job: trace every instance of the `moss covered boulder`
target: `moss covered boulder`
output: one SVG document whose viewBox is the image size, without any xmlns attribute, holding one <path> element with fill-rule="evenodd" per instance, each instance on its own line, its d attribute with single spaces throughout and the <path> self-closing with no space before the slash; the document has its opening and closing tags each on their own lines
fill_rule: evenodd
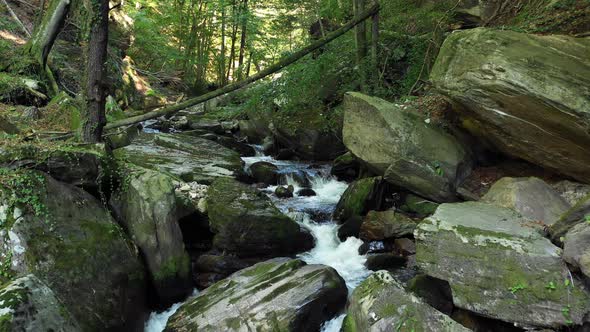
<svg viewBox="0 0 590 332">
<path fill-rule="evenodd" d="M 214 332 L 221 331 L 318 331 L 322 323 L 336 315 L 346 304 L 347 290 L 344 281 L 333 268 L 321 265 L 306 265 L 303 261 L 278 258 L 260 263 L 235 273 L 226 279 L 215 284 L 182 305 L 170 319 L 165 331 L 187 332 L 192 331 Z"/>
<path fill-rule="evenodd" d="M 274 185 L 278 184 L 280 177 L 278 172 L 279 170 L 277 166 L 269 162 L 264 162 L 260 161 L 262 162 L 257 162 L 251 165 L 249 169 L 249 172 L 256 182 L 263 183 L 269 185 Z"/>
<path fill-rule="evenodd" d="M 590 312 L 590 296 L 580 281 L 571 281 L 571 275 L 561 257 L 562 251 L 541 235 L 541 225 L 511 210 L 484 203 L 469 202 L 441 205 L 434 215 L 424 220 L 415 231 L 417 250 L 416 259 L 418 266 L 430 276 L 447 281 L 452 289 L 453 301 L 456 306 L 485 316 L 525 326 L 546 327 L 558 327 L 573 324 L 583 324 Z"/>
<path fill-rule="evenodd" d="M 268 257 L 293 254 L 310 249 L 313 245 L 313 237 L 301 228 L 298 224 L 275 207 L 271 200 L 263 193 L 249 186 L 229 178 L 219 178 L 209 187 L 207 200 L 209 221 L 211 230 L 215 234 L 213 242 L 215 248 L 235 254 L 241 257 L 255 256 Z"/>
<path fill-rule="evenodd" d="M 143 313 L 145 288 L 144 268 L 134 246 L 127 240 L 123 231 L 115 222 L 109 213 L 97 199 L 78 188 L 58 182 L 43 173 L 30 171 L 8 172 L 2 171 L 1 176 L 0 201 L 0 260 L 5 263 L 3 276 L 18 277 L 33 274 L 54 291 L 55 295 L 79 323 L 83 331 L 102 331 L 111 329 L 134 330 Z"/>
<path fill-rule="evenodd" d="M 401 213 L 393 210 L 389 210 L 385 211 L 370 211 L 365 218 L 361 226 L 359 235 L 361 239 L 368 241 L 375 241 L 393 238 L 398 238 L 410 235 L 412 235 L 417 225 L 415 221 Z"/>
<path fill-rule="evenodd" d="M 379 208 L 383 190 L 382 179 L 381 177 L 372 177 L 358 180 L 352 183 L 346 190 L 341 197 L 334 211 L 334 218 L 342 223 L 354 216 L 361 216 L 366 214 L 369 210 Z"/>
<path fill-rule="evenodd" d="M 0 292 L 0 330 L 8 332 L 13 331 L 49 331 L 76 332 L 81 330 L 79 325 L 49 287 L 36 277 L 31 274 L 17 279 L 3 286 Z"/>
<path fill-rule="evenodd" d="M 160 173 L 148 170 L 135 170 L 126 176 L 128 183 L 122 191 L 113 196 L 111 202 L 118 214 L 118 218 L 125 228 L 131 239 L 140 249 L 150 274 L 153 285 L 160 303 L 169 305 L 185 298 L 192 291 L 190 259 L 184 245 L 182 232 L 178 223 L 179 213 L 175 191 L 176 187 L 171 178 Z"/>
<path fill-rule="evenodd" d="M 582 199 L 575 205 L 561 216 L 558 221 L 549 228 L 549 232 L 553 241 L 557 243 L 562 243 L 564 239 L 562 239 L 571 228 L 578 224 L 587 221 L 589 218 L 586 216 L 590 216 L 590 195 L 588 195 Z"/>
<path fill-rule="evenodd" d="M 587 88 L 590 84 L 590 39 L 554 35 L 546 36 L 518 33 L 514 31 L 479 28 L 452 33 L 445 41 L 432 72 L 431 79 L 437 89 L 451 98 L 462 119 L 463 126 L 480 138 L 484 139 L 503 152 L 570 176 L 590 184 L 590 131 L 590 101 Z"/>
<path fill-rule="evenodd" d="M 590 278 L 590 223 L 584 222 L 576 225 L 566 234 L 564 242 L 564 252 L 563 256 L 564 260 L 588 278 Z"/>
<path fill-rule="evenodd" d="M 344 102 L 344 118 L 343 137 L 344 143 L 351 153 L 361 160 L 375 173 L 383 176 L 387 181 L 435 201 L 451 201 L 456 200 L 455 190 L 458 185 L 470 173 L 472 164 L 470 155 L 457 139 L 439 128 L 426 122 L 416 114 L 405 111 L 396 105 L 381 99 L 357 93 L 347 93 Z"/>
<path fill-rule="evenodd" d="M 142 167 L 159 171 L 188 182 L 196 181 L 202 184 L 209 184 L 219 177 L 234 177 L 242 171 L 242 164 L 239 154 L 212 141 L 187 135 L 151 134 L 142 133 L 132 144 L 114 151 L 116 157 Z"/>
<path fill-rule="evenodd" d="M 501 179 L 494 184 L 482 199 L 483 201 L 500 206 L 512 209 L 518 212 L 523 216 L 532 220 L 543 222 L 544 224 L 551 225 L 555 223 L 570 207 L 569 203 L 558 193 L 546 183 L 540 179 L 532 177 L 528 178 L 513 178 L 507 177 Z"/>
<path fill-rule="evenodd" d="M 425 332 L 435 331 L 446 332 L 465 332 L 469 330 L 442 313 L 431 307 L 420 299 L 405 290 L 401 284 L 387 271 L 378 271 L 369 277 L 356 288 L 351 296 L 342 328 L 342 332 L 358 332 L 406 331 Z"/>
</svg>

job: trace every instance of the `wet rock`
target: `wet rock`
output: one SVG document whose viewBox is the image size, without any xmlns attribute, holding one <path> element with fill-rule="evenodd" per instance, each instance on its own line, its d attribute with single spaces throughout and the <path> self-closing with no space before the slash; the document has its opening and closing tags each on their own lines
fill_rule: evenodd
<svg viewBox="0 0 590 332">
<path fill-rule="evenodd" d="M 295 153 L 290 149 L 280 149 L 275 157 L 275 159 L 280 160 L 290 160 L 294 158 L 295 157 Z"/>
<path fill-rule="evenodd" d="M 306 188 L 311 188 L 312 186 L 311 182 L 307 175 L 305 171 L 299 170 L 298 170 L 288 173 L 283 173 L 284 178 L 283 181 L 281 182 L 285 182 L 284 180 L 287 179 L 287 185 L 291 179 L 293 181 L 295 182 L 300 186 Z"/>
<path fill-rule="evenodd" d="M 395 238 L 412 235 L 417 224 L 414 220 L 400 213 L 393 210 L 379 212 L 377 211 L 370 211 L 365 218 L 361 226 L 359 235 L 361 239 L 368 241 L 382 240 L 391 238 Z"/>
<path fill-rule="evenodd" d="M 542 180 L 533 177 L 527 178 L 517 178 L 505 177 L 496 182 L 490 189 L 487 194 L 482 197 L 482 201 L 496 205 L 512 209 L 518 212 L 523 216 L 532 220 L 543 222 L 544 224 L 551 225 L 555 223 L 560 217 L 564 213 L 571 207 L 561 196 Z"/>
<path fill-rule="evenodd" d="M 309 188 L 304 188 L 297 191 L 297 196 L 303 197 L 307 197 L 316 196 L 317 194 L 313 189 Z"/>
<path fill-rule="evenodd" d="M 345 241 L 349 237 L 358 237 L 359 235 L 360 229 L 363 222 L 363 217 L 359 216 L 352 216 L 343 223 L 338 230 L 338 236 L 341 241 Z"/>
<path fill-rule="evenodd" d="M 436 88 L 451 99 L 464 127 L 502 152 L 572 177 L 584 183 L 590 183 L 590 173 L 587 168 L 590 163 L 590 133 L 587 129 L 590 123 L 590 110 L 586 87 L 590 85 L 590 39 L 553 35 L 547 36 L 521 33 L 505 30 L 478 28 L 454 32 L 445 40 L 432 71 L 430 78 Z"/>
<path fill-rule="evenodd" d="M 332 268 L 321 265 L 306 265 L 303 261 L 279 258 L 260 263 L 240 271 L 210 287 L 181 306 L 177 312 L 171 317 L 165 331 L 192 331 L 197 329 L 205 332 L 254 330 L 259 331 L 317 331 L 322 323 L 336 315 L 346 304 L 347 289 L 343 279 Z"/>
<path fill-rule="evenodd" d="M 82 330 L 78 324 L 49 287 L 46 286 L 43 282 L 33 275 L 29 274 L 4 285 L 0 292 L 0 312 L 2 312 L 2 329 L 5 331 L 49 331 L 76 332 Z"/>
<path fill-rule="evenodd" d="M 334 160 L 331 171 L 331 175 L 335 176 L 337 178 L 342 181 L 352 181 L 358 178 L 360 171 L 360 164 L 349 151 Z"/>
<path fill-rule="evenodd" d="M 179 216 L 176 195 L 175 191 L 176 187 L 171 178 L 160 173 L 148 170 L 138 170 L 127 175 L 128 183 L 123 191 L 113 196 L 111 202 L 117 212 L 119 221 L 125 228 L 131 239 L 139 248 L 146 263 L 156 295 L 162 305 L 170 305 L 184 299 L 192 290 L 190 271 L 190 259 L 184 245 L 182 233 L 178 223 Z"/>
<path fill-rule="evenodd" d="M 256 122 L 248 120 L 240 120 L 238 123 L 239 129 L 239 133 L 240 137 L 246 138 L 249 143 L 256 144 L 260 144 L 264 138 L 267 134 L 268 129 L 264 126 L 258 126 Z"/>
<path fill-rule="evenodd" d="M 411 279 L 408 283 L 408 290 L 423 300 L 437 310 L 445 314 L 450 315 L 453 311 L 454 308 L 451 288 L 447 282 L 421 274 Z"/>
<path fill-rule="evenodd" d="M 126 238 L 123 231 L 99 201 L 79 188 L 58 182 L 43 173 L 26 171 L 17 175 L 21 179 L 26 179 L 29 200 L 25 203 L 14 203 L 6 199 L 13 195 L 8 188 L 1 188 L 0 221 L 0 260 L 11 262 L 6 272 L 16 277 L 34 274 L 52 290 L 81 326 L 81 330 L 97 331 L 110 330 L 134 330 L 142 317 L 145 304 L 146 283 L 143 266 L 134 248 Z"/>
<path fill-rule="evenodd" d="M 368 166 L 371 171 L 378 175 L 382 175 L 386 181 L 438 202 L 456 200 L 456 188 L 467 176 L 471 170 L 472 163 L 468 151 L 452 136 L 434 125 L 425 123 L 423 119 L 416 115 L 405 111 L 396 105 L 377 98 L 357 93 L 349 93 L 345 95 L 344 105 L 345 111 L 343 133 L 344 143 L 351 153 Z"/>
<path fill-rule="evenodd" d="M 252 164 L 249 169 L 250 173 L 256 182 L 261 183 L 268 185 L 274 185 L 278 184 L 280 177 L 278 173 L 278 167 L 272 163 L 266 162 L 257 162 Z"/>
<path fill-rule="evenodd" d="M 207 185 L 220 177 L 235 177 L 242 173 L 242 162 L 239 155 L 235 152 L 209 140 L 183 135 L 157 134 L 149 134 L 143 133 L 134 140 L 132 144 L 114 151 L 115 156 L 130 163 L 167 174 L 187 182 L 196 182 Z"/>
<path fill-rule="evenodd" d="M 439 204 L 432 202 L 428 200 L 412 194 L 408 194 L 405 199 L 403 206 L 400 208 L 404 211 L 412 214 L 419 218 L 424 218 L 431 215 L 435 212 L 439 205 Z"/>
<path fill-rule="evenodd" d="M 401 330 L 406 331 L 432 331 L 467 332 L 468 330 L 447 316 L 428 305 L 419 298 L 404 290 L 403 286 L 397 282 L 389 272 L 383 271 L 378 271 L 361 283 L 354 291 L 350 299 L 342 329 L 345 332 L 360 331 L 373 332 Z"/>
<path fill-rule="evenodd" d="M 401 239 L 396 239 L 394 240 L 394 244 L 395 252 L 396 252 L 403 256 L 407 256 L 414 255 L 416 252 L 416 245 L 414 241 L 410 239 L 406 238 L 399 238 Z"/>
<path fill-rule="evenodd" d="M 211 132 L 217 134 L 224 134 L 224 130 L 220 122 L 216 120 L 206 119 L 199 115 L 187 115 L 188 120 L 190 128 L 196 130 L 203 130 Z"/>
<path fill-rule="evenodd" d="M 235 272 L 248 267 L 256 263 L 256 261 L 252 262 L 241 259 L 236 256 L 212 253 L 208 253 L 200 256 L 197 260 L 194 267 L 195 271 L 194 275 L 197 286 L 201 288 L 206 288 L 223 279 Z"/>
<path fill-rule="evenodd" d="M 575 267 L 575 269 L 580 271 L 588 278 L 590 278 L 590 222 L 583 222 L 576 225 L 569 230 L 565 237 L 563 259 L 568 263 Z"/>
<path fill-rule="evenodd" d="M 309 249 L 313 246 L 313 238 L 309 233 L 301 229 L 297 223 L 279 211 L 266 195 L 253 188 L 229 178 L 217 179 L 209 188 L 208 195 L 208 213 L 211 230 L 215 233 L 214 242 L 214 247 L 222 251 L 235 254 L 241 257 L 253 256 L 270 257 L 280 255 L 288 255 Z"/>
<path fill-rule="evenodd" d="M 373 271 L 386 270 L 398 268 L 403 267 L 406 262 L 406 259 L 395 254 L 389 253 L 378 253 L 376 254 L 371 254 L 367 255 L 365 264 L 366 268 Z"/>
<path fill-rule="evenodd" d="M 483 203 L 467 202 L 469 203 L 444 204 L 439 207 L 434 215 L 420 223 L 414 234 L 416 238 L 418 266 L 430 276 L 447 281 L 451 286 L 454 304 L 458 307 L 493 318 L 526 326 L 551 327 L 583 323 L 590 310 L 590 297 L 580 282 L 575 281 L 576 287 L 563 281 L 571 275 L 561 259 L 561 250 L 541 235 L 541 226 L 512 210 Z M 562 308 L 568 308 L 568 313 L 563 315 Z"/>
<path fill-rule="evenodd" d="M 343 222 L 356 215 L 365 215 L 369 210 L 378 208 L 381 204 L 383 188 L 381 184 L 382 178 L 378 177 L 372 177 L 358 180 L 352 183 L 343 194 L 334 211 L 334 219 Z"/>
<path fill-rule="evenodd" d="M 551 236 L 552 241 L 556 243 L 563 243 L 562 237 L 564 237 L 569 230 L 575 225 L 586 221 L 586 216 L 590 215 L 590 194 L 582 199 L 574 206 L 569 210 L 562 215 L 558 221 L 549 228 L 549 232 Z"/>
<path fill-rule="evenodd" d="M 131 144 L 134 139 L 139 135 L 141 128 L 139 125 L 129 127 L 119 128 L 115 130 L 104 138 L 106 143 L 112 150 L 122 148 L 126 146 Z"/>
<path fill-rule="evenodd" d="M 277 187 L 275 191 L 275 195 L 280 198 L 289 198 L 293 197 L 294 193 L 294 187 L 291 185 L 287 186 L 281 186 Z"/>
</svg>

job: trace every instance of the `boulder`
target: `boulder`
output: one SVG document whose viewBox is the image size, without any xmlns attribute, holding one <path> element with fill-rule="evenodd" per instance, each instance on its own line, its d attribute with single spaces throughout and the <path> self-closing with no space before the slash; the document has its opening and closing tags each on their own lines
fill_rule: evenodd
<svg viewBox="0 0 590 332">
<path fill-rule="evenodd" d="M 354 216 L 360 216 L 365 214 L 372 209 L 378 209 L 381 203 L 383 187 L 381 184 L 383 178 L 377 177 L 371 177 L 358 180 L 352 183 L 346 190 L 341 197 L 334 211 L 334 219 L 343 222 Z"/>
<path fill-rule="evenodd" d="M 13 281 L 4 286 L 0 291 L 0 316 L 1 326 L 3 331 L 49 331 L 72 332 L 81 331 L 81 328 L 65 307 L 61 303 L 50 288 L 46 286 L 43 282 L 33 275 L 29 274 Z"/>
<path fill-rule="evenodd" d="M 342 329 L 343 332 L 363 331 L 368 332 L 395 331 L 418 331 L 467 332 L 468 330 L 445 315 L 428 305 L 419 298 L 404 290 L 403 286 L 387 271 L 378 271 L 366 279 L 354 290 L 350 299 Z"/>
<path fill-rule="evenodd" d="M 275 191 L 275 195 L 280 198 L 289 198 L 293 197 L 294 191 L 294 187 L 291 185 L 287 186 L 281 186 L 277 187 Z"/>
<path fill-rule="evenodd" d="M 362 161 L 376 174 L 384 176 L 386 181 L 407 189 L 419 195 L 438 202 L 456 200 L 456 188 L 469 173 L 472 165 L 470 155 L 457 139 L 434 125 L 426 123 L 419 115 L 402 110 L 396 105 L 381 99 L 357 93 L 347 93 L 344 102 L 345 113 L 344 118 L 343 137 L 344 143 L 351 153 Z"/>
<path fill-rule="evenodd" d="M 383 212 L 374 211 L 370 211 L 364 219 L 360 229 L 359 237 L 363 240 L 368 241 L 372 241 L 403 237 L 405 236 L 412 235 L 417 225 L 415 221 L 401 213 L 392 210 L 382 211 Z"/>
<path fill-rule="evenodd" d="M 561 180 L 550 185 L 556 191 L 572 206 L 577 204 L 581 200 L 588 195 L 590 195 L 590 185 L 575 182 L 567 180 Z"/>
<path fill-rule="evenodd" d="M 242 171 L 242 161 L 237 153 L 214 142 L 205 139 L 183 135 L 159 134 L 151 134 L 143 133 L 134 140 L 132 144 L 114 151 L 115 156 L 120 159 L 142 167 L 165 173 L 187 182 L 195 181 L 207 185 L 213 182 L 217 177 L 233 177 L 239 175 Z"/>
<path fill-rule="evenodd" d="M 389 270 L 399 268 L 404 266 L 406 262 L 405 258 L 392 253 L 377 253 L 373 254 L 367 254 L 366 259 L 365 265 L 367 269 L 374 271 L 385 270 Z"/>
<path fill-rule="evenodd" d="M 150 170 L 138 170 L 126 175 L 128 183 L 122 192 L 117 193 L 111 200 L 120 222 L 125 228 L 131 239 L 139 248 L 146 263 L 155 291 L 160 303 L 164 305 L 170 305 L 184 299 L 192 290 L 190 268 L 190 259 L 184 246 L 182 233 L 178 223 L 179 216 L 175 191 L 176 187 L 170 177 Z"/>
<path fill-rule="evenodd" d="M 220 178 L 209 187 L 208 196 L 208 212 L 210 227 L 215 236 L 213 242 L 214 247 L 220 250 L 235 254 L 241 257 L 255 256 L 270 257 L 281 255 L 289 255 L 309 249 L 313 246 L 313 237 L 305 231 L 294 221 L 279 211 L 265 194 L 235 180 L 227 178 Z"/>
<path fill-rule="evenodd" d="M 337 178 L 342 181 L 352 181 L 359 177 L 360 171 L 360 164 L 350 152 L 347 152 L 334 160 L 331 170 L 331 174 Z"/>
<path fill-rule="evenodd" d="M 583 222 L 587 220 L 587 216 L 590 216 L 590 194 L 581 200 L 573 207 L 563 214 L 558 221 L 549 228 L 549 232 L 551 236 L 552 241 L 556 243 L 563 243 L 562 239 L 571 228 L 577 224 Z"/>
<path fill-rule="evenodd" d="M 114 330 L 134 330 L 142 317 L 146 291 L 144 269 L 133 245 L 126 239 L 123 231 L 115 222 L 109 213 L 97 199 L 77 187 L 61 183 L 42 173 L 33 171 L 22 171 L 6 174 L 3 178 L 4 183 L 0 192 L 0 260 L 10 262 L 7 273 L 15 277 L 34 274 L 52 290 L 81 326 L 81 330 L 95 331 Z M 19 200 L 11 199 L 18 194 Z"/>
<path fill-rule="evenodd" d="M 424 220 L 415 231 L 417 250 L 416 260 L 419 267 L 430 276 L 447 281 L 452 289 L 453 301 L 456 306 L 488 317 L 518 324 L 522 326 L 553 327 L 583 323 L 590 312 L 590 297 L 581 283 L 576 281 L 574 288 L 570 280 L 570 273 L 561 259 L 561 250 L 541 235 L 541 225 L 522 216 L 513 210 L 478 202 L 442 204 L 434 215 Z"/>
<path fill-rule="evenodd" d="M 439 204 L 433 202 L 418 196 L 412 194 L 408 194 L 405 199 L 404 203 L 401 207 L 402 210 L 415 216 L 419 218 L 424 218 L 431 215 L 435 212 L 439 205 Z"/>
<path fill-rule="evenodd" d="M 400 238 L 394 240 L 394 244 L 395 252 L 403 256 L 408 256 L 416 254 L 416 247 L 415 242 L 408 238 Z"/>
<path fill-rule="evenodd" d="M 278 167 L 270 162 L 264 162 L 260 161 L 262 162 L 257 162 L 251 165 L 249 169 L 251 175 L 257 183 L 263 183 L 269 185 L 274 185 L 278 184 L 280 177 L 278 173 Z"/>
<path fill-rule="evenodd" d="M 363 222 L 363 216 L 354 215 L 342 223 L 339 228 L 337 233 L 340 240 L 343 242 L 349 237 L 358 237 L 359 235 L 360 229 Z"/>
<path fill-rule="evenodd" d="M 529 219 L 542 222 L 547 225 L 552 225 L 571 207 L 567 201 L 542 180 L 533 177 L 527 178 L 517 178 L 505 177 L 496 182 L 482 198 L 482 201 L 496 205 L 512 209 L 518 212 L 523 216 Z"/>
<path fill-rule="evenodd" d="M 453 311 L 454 307 L 452 299 L 452 292 L 448 283 L 439 279 L 433 278 L 423 274 L 419 274 L 412 278 L 408 283 L 407 289 L 437 310 L 450 316 Z"/>
<path fill-rule="evenodd" d="M 590 278 L 590 223 L 584 222 L 576 225 L 569 230 L 565 237 L 563 259 L 580 271 L 588 278 Z"/>
<path fill-rule="evenodd" d="M 224 134 L 225 130 L 224 130 L 220 121 L 211 119 L 203 118 L 202 115 L 194 114 L 189 114 L 185 117 L 187 117 L 189 124 L 189 128 L 197 130 L 205 130 L 213 133 L 220 134 Z"/>
<path fill-rule="evenodd" d="M 346 304 L 347 290 L 344 281 L 333 268 L 321 265 L 306 265 L 303 261 L 279 258 L 260 263 L 240 271 L 208 288 L 197 296 L 184 303 L 170 319 L 165 331 L 251 331 L 318 331 L 322 323 L 337 314 Z"/>
<path fill-rule="evenodd" d="M 304 197 L 309 197 L 316 196 L 317 194 L 313 189 L 309 188 L 303 188 L 296 192 L 297 196 Z"/>
<path fill-rule="evenodd" d="M 20 131 L 16 125 L 15 125 L 4 116 L 0 116 L 0 133 L 11 135 L 15 135 L 20 133 Z"/>
<path fill-rule="evenodd" d="M 432 71 L 430 78 L 436 88 L 451 99 L 464 127 L 476 136 L 486 141 L 505 153 L 577 179 L 582 182 L 590 183 L 590 133 L 587 129 L 590 124 L 590 103 L 587 88 L 590 84 L 590 38 L 577 38 L 560 35 L 536 35 L 504 30 L 478 28 L 453 33 L 445 40 Z"/>
</svg>

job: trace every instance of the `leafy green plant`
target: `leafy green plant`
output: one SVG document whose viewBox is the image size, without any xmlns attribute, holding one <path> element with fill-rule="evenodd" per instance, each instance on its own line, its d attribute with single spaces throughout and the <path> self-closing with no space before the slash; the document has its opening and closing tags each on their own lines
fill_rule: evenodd
<svg viewBox="0 0 590 332">
<path fill-rule="evenodd" d="M 520 282 L 519 283 L 511 287 L 509 287 L 509 291 L 513 294 L 515 294 L 520 291 L 526 289 L 526 285 L 524 283 Z"/>
<path fill-rule="evenodd" d="M 551 290 L 551 291 L 556 289 L 556 285 L 555 282 L 551 281 L 550 281 L 546 286 L 545 288 L 549 290 Z"/>
</svg>

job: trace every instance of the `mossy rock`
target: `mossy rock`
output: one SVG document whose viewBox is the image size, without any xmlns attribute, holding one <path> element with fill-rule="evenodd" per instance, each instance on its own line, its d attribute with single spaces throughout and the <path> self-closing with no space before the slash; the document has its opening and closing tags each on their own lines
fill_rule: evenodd
<svg viewBox="0 0 590 332">
<path fill-rule="evenodd" d="M 586 197 L 580 200 L 577 204 L 562 215 L 558 221 L 549 228 L 549 232 L 554 243 L 563 243 L 562 239 L 570 229 L 576 225 L 585 221 L 587 216 L 590 216 L 590 195 L 587 195 Z"/>
<path fill-rule="evenodd" d="M 412 235 L 418 223 L 402 213 L 392 210 L 388 210 L 386 211 L 370 211 L 364 219 L 360 229 L 359 237 L 363 240 L 368 241 L 376 241 L 388 239 L 399 238 Z"/>
<path fill-rule="evenodd" d="M 382 187 L 382 178 L 378 177 L 371 177 L 358 180 L 352 183 L 343 194 L 335 209 L 334 216 L 335 219 L 343 222 L 354 216 L 361 216 L 366 214 L 369 210 L 378 208 L 380 204 Z"/>
<path fill-rule="evenodd" d="M 433 202 L 418 196 L 412 194 L 410 194 L 405 197 L 404 205 L 400 208 L 408 213 L 415 214 L 417 217 L 424 218 L 431 215 L 435 212 L 439 205 L 439 204 Z"/>
<path fill-rule="evenodd" d="M 489 317 L 524 326 L 555 327 L 583 323 L 590 312 L 590 295 L 581 282 L 571 278 L 571 274 L 562 259 L 562 251 L 541 235 L 542 227 L 539 223 L 523 217 L 515 211 L 489 204 L 474 202 L 441 205 L 434 215 L 422 221 L 414 233 L 417 247 L 416 260 L 419 267 L 430 276 L 447 281 L 451 286 L 455 306 Z"/>
<path fill-rule="evenodd" d="M 209 187 L 207 200 L 209 221 L 211 230 L 214 234 L 214 247 L 237 255 L 241 257 L 254 256 L 270 257 L 282 255 L 289 255 L 309 249 L 313 246 L 313 239 L 310 234 L 302 229 L 297 223 L 277 209 L 269 198 L 264 194 L 255 189 L 230 178 L 219 178 Z"/>
<path fill-rule="evenodd" d="M 184 303 L 170 319 L 164 331 L 201 331 L 205 332 L 254 330 L 262 332 L 281 331 L 318 331 L 323 322 L 335 316 L 346 304 L 347 290 L 344 281 L 333 268 L 321 265 L 306 265 L 303 261 L 284 258 L 278 258 L 260 263 L 238 272 L 208 288 L 200 294 Z"/>
<path fill-rule="evenodd" d="M 1 258 L 10 260 L 9 272 L 17 277 L 33 273 L 52 290 L 84 330 L 133 329 L 143 314 L 145 291 L 144 268 L 133 246 L 126 238 L 122 230 L 98 200 L 81 189 L 58 182 L 43 173 L 32 171 L 22 171 L 16 174 L 4 173 L 0 197 L 2 197 L 0 223 L 3 229 Z"/>
</svg>

